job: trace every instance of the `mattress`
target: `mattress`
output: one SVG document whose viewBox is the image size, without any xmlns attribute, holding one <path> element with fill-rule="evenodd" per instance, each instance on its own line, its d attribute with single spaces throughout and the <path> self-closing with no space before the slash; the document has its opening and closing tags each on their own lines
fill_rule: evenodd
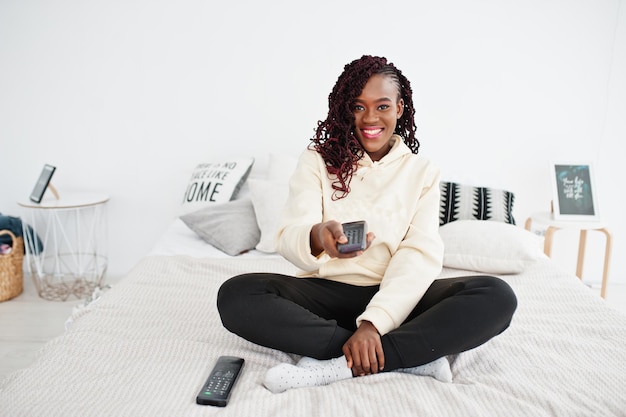
<svg viewBox="0 0 626 417">
<path fill-rule="evenodd" d="M 176 241 L 169 232 L 166 242 L 160 242 L 152 253 L 143 258 L 125 278 L 91 304 L 74 312 L 67 332 L 45 344 L 34 364 L 12 374 L 0 382 L 0 416 L 171 416 L 464 416 L 625 416 L 626 410 L 626 316 L 612 309 L 577 279 L 546 258 L 539 258 L 519 273 L 500 275 L 512 286 L 518 298 L 518 309 L 508 330 L 492 340 L 472 350 L 448 357 L 453 375 L 452 383 L 444 383 L 432 378 L 392 372 L 345 380 L 321 387 L 292 389 L 280 394 L 271 393 L 260 383 L 267 369 L 282 362 L 295 363 L 300 357 L 250 343 L 223 329 L 216 307 L 216 294 L 221 283 L 233 275 L 256 271 L 294 274 L 295 268 L 279 256 L 253 252 L 242 256 L 199 256 L 187 245 L 167 245 Z M 197 405 L 194 400 L 217 358 L 223 354 L 244 357 L 244 367 L 226 408 Z M 440 277 L 448 277 L 479 273 L 446 267 Z M 178 225 L 173 228 L 186 234 Z"/>
</svg>

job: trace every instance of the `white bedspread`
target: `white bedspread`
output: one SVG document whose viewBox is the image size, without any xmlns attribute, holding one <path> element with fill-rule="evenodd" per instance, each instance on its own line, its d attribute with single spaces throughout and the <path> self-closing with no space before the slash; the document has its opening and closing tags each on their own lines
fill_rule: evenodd
<svg viewBox="0 0 626 417">
<path fill-rule="evenodd" d="M 515 290 L 520 302 L 511 327 L 501 335 L 473 350 L 451 357 L 453 383 L 442 383 L 434 379 L 392 372 L 338 382 L 324 387 L 289 390 L 281 394 L 272 394 L 261 385 L 262 376 L 269 367 L 285 361 L 296 361 L 297 357 L 254 345 L 228 332 L 222 327 L 215 305 L 217 288 L 223 280 L 240 273 L 258 271 L 292 273 L 294 268 L 281 258 L 200 260 L 184 256 L 150 256 L 142 260 L 128 276 L 96 302 L 76 314 L 73 325 L 65 334 L 49 342 L 33 365 L 11 375 L 0 383 L 0 415 L 13 417 L 26 416 L 202 416 L 213 415 L 254 417 L 259 416 L 464 416 L 626 416 L 626 317 L 610 308 L 575 278 L 556 269 L 550 261 L 542 260 L 523 274 L 505 277 Z M 219 355 L 233 355 L 245 358 L 246 364 L 226 408 L 195 405 L 195 397 Z M 461 275 L 459 270 L 445 270 L 443 276 Z"/>
</svg>

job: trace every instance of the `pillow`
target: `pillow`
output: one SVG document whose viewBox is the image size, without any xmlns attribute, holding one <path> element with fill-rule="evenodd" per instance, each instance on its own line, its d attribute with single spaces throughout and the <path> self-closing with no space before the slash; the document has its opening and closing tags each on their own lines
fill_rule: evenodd
<svg viewBox="0 0 626 417">
<path fill-rule="evenodd" d="M 267 177 L 267 180 L 288 182 L 295 170 L 299 159 L 288 155 L 274 153 L 269 154 L 269 165 Z"/>
<path fill-rule="evenodd" d="M 258 226 L 261 232 L 261 237 L 256 249 L 262 252 L 271 253 L 276 252 L 276 245 L 275 240 L 283 210 L 288 197 L 289 189 L 288 183 L 284 181 L 275 181 L 252 178 L 248 181 L 253 206 Z"/>
<path fill-rule="evenodd" d="M 186 214 L 197 210 L 211 204 L 227 202 L 235 198 L 240 188 L 247 178 L 254 162 L 254 158 L 245 158 L 227 161 L 202 163 L 196 166 L 192 174 L 184 195 L 182 206 L 182 214 Z"/>
<path fill-rule="evenodd" d="M 440 184 L 441 193 L 440 212 L 440 226 L 456 220 L 493 220 L 515 225 L 513 214 L 514 193 L 508 191 L 483 187 L 477 187 L 442 181 Z"/>
<path fill-rule="evenodd" d="M 197 211 L 180 216 L 181 220 L 192 230 L 208 243 L 230 255 L 235 256 L 254 248 L 259 241 L 261 234 L 256 221 L 253 205 L 250 199 L 241 199 L 219 204 L 210 205 Z"/>
<path fill-rule="evenodd" d="M 524 229 L 514 225 L 496 221 L 460 220 L 445 224 L 439 228 L 440 235 L 444 243 L 444 258 L 443 263 L 445 267 L 497 274 L 515 274 L 520 272 L 540 258 L 544 257 L 542 238 Z"/>
</svg>

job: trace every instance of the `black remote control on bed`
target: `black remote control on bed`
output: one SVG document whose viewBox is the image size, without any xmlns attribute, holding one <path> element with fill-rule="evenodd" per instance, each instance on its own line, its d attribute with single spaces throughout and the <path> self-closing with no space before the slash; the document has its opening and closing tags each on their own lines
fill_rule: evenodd
<svg viewBox="0 0 626 417">
<path fill-rule="evenodd" d="M 196 398 L 196 403 L 202 405 L 210 405 L 224 407 L 227 405 L 232 389 L 243 366 L 244 362 L 243 358 L 228 356 L 220 356 L 217 361 L 208 378 Z"/>
</svg>

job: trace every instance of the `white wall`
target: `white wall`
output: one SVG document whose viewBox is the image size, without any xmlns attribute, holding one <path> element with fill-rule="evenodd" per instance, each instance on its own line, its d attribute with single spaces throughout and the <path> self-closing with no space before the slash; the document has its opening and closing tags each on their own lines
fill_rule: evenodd
<svg viewBox="0 0 626 417">
<path fill-rule="evenodd" d="M 551 195 L 548 170 L 550 160 L 591 160 L 596 166 L 601 212 L 615 236 L 611 281 L 626 282 L 623 235 L 626 229 L 616 175 L 623 158 L 616 145 L 626 137 L 626 9 L 620 0 L 398 1 L 265 1 L 245 0 L 225 2 L 194 0 L 171 1 L 1 0 L 0 15 L 0 213 L 20 215 L 16 201 L 28 196 L 44 162 L 58 166 L 53 182 L 60 191 L 88 189 L 109 193 L 110 273 L 118 276 L 130 269 L 175 218 L 191 168 L 198 162 L 235 156 L 257 156 L 257 171 L 262 169 L 269 151 L 296 155 L 307 145 L 317 121 L 325 116 L 327 96 L 344 65 L 363 54 L 385 55 L 405 72 L 414 88 L 421 152 L 442 166 L 444 179 L 510 189 L 516 193 L 515 213 L 520 226 L 531 212 L 549 209 Z M 556 258 L 574 272 L 576 236 L 557 238 Z M 589 281 L 600 281 L 600 262 L 590 258 L 585 272 Z M 600 255 L 603 241 L 590 235 L 589 253 Z"/>
</svg>

